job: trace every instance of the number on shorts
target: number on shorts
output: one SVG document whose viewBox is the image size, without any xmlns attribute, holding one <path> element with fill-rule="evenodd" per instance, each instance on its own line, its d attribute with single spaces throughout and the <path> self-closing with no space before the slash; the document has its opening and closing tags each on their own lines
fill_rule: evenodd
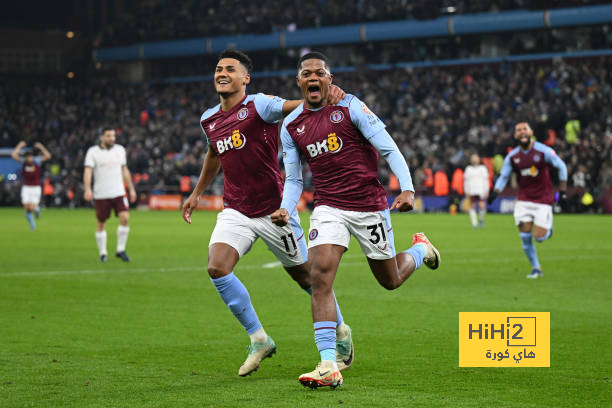
<svg viewBox="0 0 612 408">
<path fill-rule="evenodd" d="M 385 228 L 381 222 L 375 225 L 367 226 L 367 229 L 371 231 L 370 232 L 373 238 L 369 239 L 373 244 L 378 244 L 381 240 L 381 235 L 382 237 L 382 241 L 386 241 L 387 240 L 385 232 Z M 380 235 L 377 231 L 378 228 L 380 228 Z"/>
<path fill-rule="evenodd" d="M 290 251 L 289 240 L 290 240 L 293 247 L 293 251 L 297 250 L 297 246 L 296 242 L 292 233 L 291 233 L 286 236 L 285 235 L 281 236 L 281 238 L 284 244 L 286 252 L 288 253 L 292 253 L 291 249 Z"/>
</svg>

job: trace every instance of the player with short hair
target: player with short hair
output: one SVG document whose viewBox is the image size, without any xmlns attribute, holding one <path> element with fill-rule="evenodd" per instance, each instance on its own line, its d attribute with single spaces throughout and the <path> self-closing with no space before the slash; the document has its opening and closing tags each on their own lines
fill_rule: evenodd
<svg viewBox="0 0 612 408">
<path fill-rule="evenodd" d="M 312 290 L 304 236 L 297 211 L 292 211 L 288 226 L 279 228 L 271 222 L 270 215 L 279 207 L 282 197 L 282 181 L 278 163 L 279 121 L 301 103 L 263 94 L 247 95 L 246 87 L 250 82 L 251 59 L 245 54 L 234 49 L 220 53 L 214 76 L 214 85 L 221 103 L 203 113 L 200 124 L 209 147 L 197 185 L 183 205 L 182 214 L 185 221 L 190 224 L 192 212 L 197 208 L 201 195 L 222 167 L 224 176 L 224 209 L 219 214 L 209 244 L 208 273 L 220 296 L 250 337 L 251 341 L 246 359 L 237 372 L 241 376 L 246 376 L 257 370 L 261 361 L 276 352 L 275 342 L 265 331 L 252 304 L 247 289 L 232 271 L 241 257 L 248 253 L 255 241 L 260 237 L 294 280 L 310 294 Z M 338 362 L 343 369 L 349 367 L 353 359 L 353 347 L 350 329 L 344 322 L 338 306 L 334 300 L 338 316 L 333 325 L 338 334 Z M 335 103 L 345 94 L 338 88 Z"/>
<path fill-rule="evenodd" d="M 22 172 L 23 182 L 21 190 L 21 199 L 29 225 L 31 230 L 36 230 L 36 225 L 34 215 L 39 218 L 40 214 L 40 210 L 39 206 L 41 195 L 42 163 L 50 159 L 52 154 L 39 142 L 35 142 L 33 146 L 43 154 L 39 156 L 34 154 L 34 150 L 31 149 L 24 152 L 24 158 L 20 158 L 20 152 L 26 145 L 26 141 L 20 141 L 11 153 L 11 157 L 15 160 L 22 163 Z"/>
<path fill-rule="evenodd" d="M 513 170 L 517 175 L 519 184 L 518 198 L 514 210 L 514 220 L 519 229 L 523 249 L 532 266 L 532 272 L 526 276 L 531 279 L 543 277 L 542 271 L 532 237 L 538 242 L 543 242 L 552 236 L 553 230 L 553 210 L 554 198 L 553 187 L 550 177 L 549 165 L 553 166 L 558 170 L 559 182 L 560 202 L 564 202 L 566 198 L 567 176 L 567 169 L 565 164 L 550 147 L 533 140 L 533 131 L 527 122 L 518 122 L 515 126 L 514 137 L 520 144 L 506 156 L 501 172 L 489 197 L 488 202 L 492 203 L 499 193 L 503 190 Z"/>
<path fill-rule="evenodd" d="M 467 166 L 464 173 L 464 178 L 465 194 L 470 198 L 470 207 L 469 212 L 470 218 L 473 228 L 484 227 L 484 219 L 486 212 L 486 200 L 488 196 L 489 188 L 489 174 L 486 166 L 481 164 L 479 155 L 475 153 L 470 156 L 470 165 Z M 479 210 L 477 219 L 477 207 Z"/>
<path fill-rule="evenodd" d="M 385 191 L 378 179 L 378 152 L 384 156 L 394 174 L 398 177 L 402 192 L 393 201 L 390 210 L 409 211 L 414 207 L 414 190 L 409 169 L 397 146 L 385 129 L 384 123 L 357 98 L 349 94 L 336 106 L 327 104 L 327 96 L 333 79 L 326 56 L 313 52 L 305 55 L 299 60 L 297 82 L 304 96 L 304 102 L 285 119 L 281 132 L 286 177 L 282 203 L 271 219 L 278 225 L 285 225 L 294 211 L 302 190 L 300 153 L 309 163 L 315 188 L 314 198 L 315 208 L 312 214 L 309 236 L 309 253 L 313 289 L 312 301 L 315 341 L 322 360 L 314 370 L 299 377 L 301 383 L 312 388 L 327 386 L 334 388 L 342 384 L 343 379 L 335 360 L 336 333 L 333 327 L 336 316 L 332 286 L 342 255 L 348 248 L 351 234 L 357 239 L 375 277 L 382 286 L 390 290 L 397 288 L 423 263 L 434 270 L 440 265 L 440 255 L 423 233 L 413 234 L 413 247 L 396 255 L 389 209 Z"/>
<path fill-rule="evenodd" d="M 117 238 L 116 257 L 120 258 L 125 262 L 129 262 L 130 258 L 125 252 L 129 231 L 129 204 L 125 194 L 124 181 L 128 188 L 130 202 L 135 203 L 137 196 L 127 164 L 125 148 L 115 143 L 116 137 L 115 128 L 105 127 L 100 136 L 100 143 L 89 148 L 85 156 L 84 182 L 85 190 L 84 197 L 87 202 L 93 199 L 96 212 L 97 222 L 95 236 L 101 262 L 107 262 L 107 236 L 105 228 L 105 224 L 113 209 L 119 220 L 119 224 L 117 228 Z M 94 188 L 92 192 L 92 175 Z"/>
</svg>

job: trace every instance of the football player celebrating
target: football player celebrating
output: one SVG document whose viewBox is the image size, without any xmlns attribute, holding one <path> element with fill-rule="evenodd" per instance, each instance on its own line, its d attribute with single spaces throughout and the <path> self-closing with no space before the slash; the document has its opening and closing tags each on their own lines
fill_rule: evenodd
<svg viewBox="0 0 612 408">
<path fill-rule="evenodd" d="M 533 140 L 533 132 L 527 122 L 520 122 L 515 125 L 514 137 L 520 144 L 506 156 L 500 175 L 495 184 L 494 189 L 490 194 L 488 200 L 491 204 L 498 194 L 503 190 L 513 170 L 517 175 L 519 184 L 518 197 L 514 210 L 514 220 L 519 229 L 523 249 L 532 267 L 532 272 L 526 276 L 531 279 L 543 277 L 542 271 L 532 237 L 538 242 L 543 242 L 552 236 L 553 230 L 553 213 L 552 206 L 554 202 L 553 186 L 550 177 L 549 165 L 553 166 L 558 170 L 560 199 L 561 204 L 566 200 L 567 170 L 565 163 L 557 156 L 554 150 L 543 144 Z"/>
<path fill-rule="evenodd" d="M 260 237 L 295 281 L 310 294 L 312 290 L 304 235 L 296 210 L 290 214 L 289 225 L 279 228 L 271 222 L 270 216 L 281 204 L 282 182 L 278 164 L 278 122 L 301 103 L 263 94 L 246 95 L 246 87 L 250 82 L 251 59 L 245 54 L 231 49 L 220 55 L 214 76 L 214 84 L 221 103 L 203 113 L 200 124 L 209 146 L 197 185 L 184 204 L 182 214 L 185 221 L 190 224 L 192 212 L 196 209 L 201 195 L 222 167 L 224 176 L 224 209 L 219 215 L 209 243 L 208 273 L 220 296 L 250 337 L 251 341 L 246 359 L 238 371 L 239 376 L 246 376 L 257 370 L 261 361 L 276 352 L 275 342 L 266 333 L 255 311 L 246 288 L 232 271 L 241 257 L 248 253 L 255 241 Z M 338 362 L 341 368 L 347 368 L 353 361 L 353 347 L 350 329 L 345 323 L 334 299 L 336 318 L 333 324 L 334 332 L 338 334 Z M 344 92 L 336 87 L 333 103 L 344 97 Z"/>
<path fill-rule="evenodd" d="M 282 204 L 272 217 L 277 225 L 286 225 L 295 209 L 302 190 L 302 182 L 300 154 L 308 161 L 313 176 L 315 208 L 312 214 L 309 235 L 309 258 L 311 263 L 312 301 L 315 340 L 321 359 L 314 371 L 301 375 L 298 380 L 305 386 L 315 388 L 324 386 L 337 387 L 343 380 L 335 359 L 336 333 L 334 326 L 336 315 L 332 285 L 342 256 L 348 247 L 351 234 L 357 239 L 375 277 L 382 286 L 390 290 L 397 288 L 423 263 L 435 270 L 440 264 L 440 255 L 422 232 L 413 235 L 413 247 L 396 255 L 386 192 L 377 178 L 378 153 L 382 154 L 399 180 L 402 191 L 392 203 L 390 210 L 409 211 L 414 207 L 414 190 L 408 165 L 382 123 L 356 96 L 348 95 L 334 107 L 327 102 L 332 79 L 327 58 L 322 54 L 314 52 L 303 55 L 298 64 L 297 82 L 304 96 L 304 102 L 285 119 L 281 132 L 286 176 Z"/>
<path fill-rule="evenodd" d="M 34 214 L 37 219 L 40 215 L 40 210 L 39 206 L 41 195 L 41 191 L 42 163 L 50 159 L 52 154 L 39 142 L 34 143 L 34 147 L 43 154 L 39 156 L 35 156 L 33 150 L 25 151 L 23 160 L 20 156 L 21 149 L 26 146 L 26 141 L 20 141 L 10 155 L 13 159 L 22 163 L 22 170 L 23 184 L 21 190 L 21 199 L 31 231 L 36 229 L 36 224 L 34 220 Z"/>
</svg>

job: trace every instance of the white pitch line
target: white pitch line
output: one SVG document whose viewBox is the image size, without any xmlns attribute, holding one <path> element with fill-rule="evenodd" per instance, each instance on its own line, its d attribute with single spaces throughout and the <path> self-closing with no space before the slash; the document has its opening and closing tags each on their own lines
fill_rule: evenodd
<svg viewBox="0 0 612 408">
<path fill-rule="evenodd" d="M 141 268 L 98 269 L 67 270 L 59 271 L 24 271 L 0 273 L 0 278 L 20 277 L 29 276 L 54 276 L 77 275 L 94 275 L 120 273 L 136 273 L 159 272 L 165 273 L 168 272 L 193 271 L 206 271 L 206 266 L 184 266 L 182 267 Z M 258 265 L 247 265 L 237 266 L 236 270 L 246 270 L 266 268 L 273 268 L 281 266 L 280 261 L 277 266 L 275 263 L 266 264 L 262 266 Z"/>
<path fill-rule="evenodd" d="M 262 268 L 267 269 L 271 269 L 275 268 L 280 267 L 282 266 L 281 262 L 277 261 L 268 263 L 262 265 Z"/>
<path fill-rule="evenodd" d="M 205 272 L 206 267 L 202 265 L 200 266 L 191 266 L 147 268 L 97 269 L 70 270 L 56 271 L 23 271 L 0 273 L 0 278 L 20 277 L 53 276 L 80 275 L 92 275 L 120 273 L 174 272 L 189 271 L 200 271 Z M 548 259 L 555 260 L 566 259 L 570 260 L 587 259 L 612 259 L 612 254 L 598 254 L 596 255 L 557 255 L 539 256 L 544 260 Z M 490 257 L 476 261 L 481 264 L 489 264 L 523 262 L 524 258 L 518 255 L 513 257 L 497 258 Z M 282 267 L 281 263 L 277 261 L 259 265 L 238 265 L 235 270 L 273 269 Z M 362 262 L 341 262 L 340 267 L 364 266 L 367 265 L 365 256 L 361 254 L 347 254 L 342 258 L 362 258 Z M 473 264 L 475 259 L 458 258 L 444 264 L 444 266 L 449 265 Z"/>
<path fill-rule="evenodd" d="M 91 275 L 111 273 L 143 273 L 155 271 L 156 272 L 163 272 L 186 271 L 204 269 L 201 265 L 197 267 L 179 267 L 145 268 L 118 269 L 80 270 L 47 271 L 24 271 L 18 272 L 0 273 L 0 277 L 29 276 L 47 276 L 70 275 Z"/>
</svg>

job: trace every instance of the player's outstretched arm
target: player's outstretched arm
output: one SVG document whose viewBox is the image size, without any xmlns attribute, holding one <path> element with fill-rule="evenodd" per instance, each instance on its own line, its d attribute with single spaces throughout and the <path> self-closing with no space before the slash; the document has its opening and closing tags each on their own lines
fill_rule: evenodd
<svg viewBox="0 0 612 408">
<path fill-rule="evenodd" d="M 301 168 L 301 162 L 299 156 L 299 152 L 293 140 L 286 129 L 284 124 L 281 131 L 281 140 L 283 147 L 283 161 L 285 169 L 285 180 L 283 194 L 283 199 L 280 206 L 281 208 L 273 213 L 271 217 L 272 222 L 279 226 L 285 226 L 289 221 L 290 215 L 296 210 L 297 204 L 301 195 L 303 187 L 303 182 Z"/>
<path fill-rule="evenodd" d="M 397 210 L 401 212 L 413 210 L 414 206 L 414 188 L 409 168 L 404 158 L 396 144 L 385 129 L 381 129 L 367 140 L 374 146 L 385 159 L 389 165 L 392 171 L 398 178 L 402 192 L 396 197 L 389 210 Z"/>
<path fill-rule="evenodd" d="M 507 155 L 505 159 L 501 170 L 500 175 L 495 184 L 493 190 L 489 194 L 487 202 L 490 206 L 494 201 L 498 195 L 505 187 L 509 179 L 512 172 L 512 166 L 510 162 L 510 155 Z"/>
<path fill-rule="evenodd" d="M 137 197 L 135 189 L 132 181 L 131 174 L 127 166 L 128 165 L 123 165 L 122 168 L 122 174 L 124 182 L 127 184 L 128 190 L 129 200 L 132 204 L 136 201 Z"/>
<path fill-rule="evenodd" d="M 39 142 L 35 142 L 34 144 L 34 148 L 35 147 L 41 151 L 42 153 L 41 161 L 43 162 L 48 160 L 52 157 L 50 152 L 47 150 L 43 144 Z"/>
<path fill-rule="evenodd" d="M 193 191 L 183 205 L 182 212 L 183 219 L 189 224 L 191 224 L 191 214 L 197 207 L 202 194 L 218 173 L 221 166 L 219 158 L 211 146 L 209 145 L 208 151 L 205 156 L 203 166 L 197 183 Z"/>
<path fill-rule="evenodd" d="M 20 159 L 19 152 L 20 152 L 22 148 L 26 146 L 26 142 L 24 141 L 20 141 L 11 153 L 11 157 L 15 160 L 21 162 L 21 157 Z"/>
<path fill-rule="evenodd" d="M 566 164 L 564 162 L 554 151 L 551 147 L 545 150 L 545 160 L 556 168 L 558 172 L 559 182 L 559 197 L 558 202 L 563 209 L 567 201 L 567 196 L 566 192 L 567 188 L 567 179 L 568 177 Z"/>
</svg>

